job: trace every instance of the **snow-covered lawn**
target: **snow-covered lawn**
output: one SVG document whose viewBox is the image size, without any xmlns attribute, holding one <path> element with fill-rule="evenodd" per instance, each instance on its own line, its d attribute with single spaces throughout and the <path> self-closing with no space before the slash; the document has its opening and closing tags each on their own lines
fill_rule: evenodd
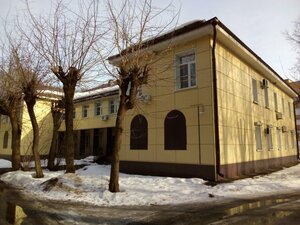
<svg viewBox="0 0 300 225">
<path fill-rule="evenodd" d="M 40 198 L 57 200 L 76 201 L 98 205 L 106 206 L 127 205 L 175 204 L 199 202 L 207 203 L 212 201 L 221 200 L 225 200 L 228 198 L 250 198 L 262 196 L 287 193 L 295 191 L 300 191 L 300 164 L 268 175 L 234 181 L 235 182 L 219 184 L 213 187 L 206 185 L 204 180 L 196 178 L 189 179 L 162 177 L 145 176 L 120 174 L 120 193 L 109 193 L 108 188 L 110 166 L 92 164 L 76 171 L 76 174 L 65 174 L 63 171 L 55 172 L 44 171 L 45 177 L 41 179 L 34 179 L 34 172 L 24 172 L 20 171 L 3 174 L 0 178 L 3 181 L 16 187 L 21 188 L 24 192 L 38 196 Z"/>
</svg>

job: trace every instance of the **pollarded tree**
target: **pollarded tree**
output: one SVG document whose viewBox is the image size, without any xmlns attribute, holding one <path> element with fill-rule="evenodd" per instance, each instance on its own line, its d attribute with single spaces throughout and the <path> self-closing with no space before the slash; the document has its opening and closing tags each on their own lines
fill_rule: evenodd
<svg viewBox="0 0 300 225">
<path fill-rule="evenodd" d="M 51 112 L 53 124 L 53 128 L 52 139 L 48 157 L 48 161 L 47 168 L 50 170 L 54 170 L 55 166 L 55 159 L 57 152 L 58 135 L 58 131 L 60 127 L 62 121 L 64 104 L 62 100 L 56 102 L 52 102 L 51 108 Z"/>
<path fill-rule="evenodd" d="M 103 36 L 98 18 L 98 0 L 81 1 L 78 5 L 78 10 L 71 11 L 65 3 L 61 0 L 57 1 L 52 11 L 47 16 L 36 16 L 31 11 L 28 3 L 27 6 L 26 26 L 27 30 L 24 29 L 20 22 L 19 28 L 26 37 L 31 46 L 37 51 L 42 58 L 46 61 L 52 72 L 61 83 L 63 87 L 65 103 L 65 123 L 66 131 L 65 135 L 67 148 L 65 153 L 66 161 L 66 172 L 75 172 L 74 161 L 73 117 L 73 113 L 74 105 L 73 101 L 75 89 L 79 82 L 84 82 L 85 78 L 90 77 L 93 73 L 93 69 L 100 63 L 100 59 L 94 54 L 93 47 Z"/>
<path fill-rule="evenodd" d="M 123 129 L 123 122 L 126 111 L 136 108 L 137 92 L 138 88 L 143 84 L 147 83 L 151 66 L 154 62 L 162 58 L 166 51 L 171 50 L 167 47 L 159 51 L 154 51 L 151 47 L 155 38 L 167 30 L 170 26 L 174 24 L 177 15 L 170 11 L 172 5 L 168 5 L 166 8 L 160 9 L 154 7 L 151 0 L 140 1 L 136 0 L 131 1 L 125 0 L 119 5 L 113 5 L 111 1 L 107 1 L 108 16 L 108 20 L 110 24 L 110 32 L 112 43 L 113 48 L 112 52 L 117 54 L 109 58 L 110 63 L 117 67 L 117 74 L 112 73 L 115 70 L 110 70 L 111 75 L 117 79 L 120 90 L 120 96 L 116 122 L 116 130 L 113 153 L 109 187 L 110 192 L 119 192 L 119 153 L 121 145 Z M 169 11 L 173 14 L 168 14 Z M 169 21 L 167 22 L 160 22 L 162 21 Z"/>
<path fill-rule="evenodd" d="M 21 167 L 21 157 L 20 153 L 21 141 L 21 122 L 20 113 L 22 106 L 22 94 L 16 86 L 16 83 L 12 75 L 11 62 L 5 62 L 6 60 L 10 61 L 10 57 L 6 57 L 1 60 L 0 71 L 0 113 L 9 117 L 11 125 L 12 139 L 11 147 L 12 149 L 12 170 L 19 170 Z"/>
<path fill-rule="evenodd" d="M 40 137 L 39 127 L 34 109 L 37 100 L 42 87 L 45 81 L 46 75 L 47 74 L 44 67 L 44 61 L 39 58 L 34 49 L 30 48 L 22 39 L 16 40 L 9 38 L 11 47 L 14 65 L 13 64 L 14 75 L 18 89 L 22 92 L 24 101 L 26 104 L 32 127 L 33 132 L 32 149 L 32 153 L 34 157 L 35 165 L 36 178 L 40 178 L 44 177 L 41 165 L 40 157 L 39 153 Z"/>
</svg>

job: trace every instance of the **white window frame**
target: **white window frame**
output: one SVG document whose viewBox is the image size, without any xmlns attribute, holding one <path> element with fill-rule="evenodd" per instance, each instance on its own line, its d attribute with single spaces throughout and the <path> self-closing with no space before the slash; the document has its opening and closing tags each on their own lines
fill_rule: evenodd
<svg viewBox="0 0 300 225">
<path fill-rule="evenodd" d="M 291 109 L 291 105 L 289 101 L 288 104 L 289 115 L 290 119 L 292 116 Z"/>
<path fill-rule="evenodd" d="M 176 89 L 178 90 L 190 88 L 197 86 L 197 82 L 196 63 L 196 55 L 194 50 L 192 50 L 187 52 L 186 52 L 176 55 Z M 185 66 L 183 65 L 187 65 L 187 70 L 188 74 L 186 75 L 187 77 L 187 86 L 182 87 L 183 82 L 182 84 L 181 78 L 186 76 L 181 76 L 181 69 L 180 71 L 181 66 Z M 181 62 L 181 59 L 185 57 L 192 56 L 193 54 L 194 58 L 194 59 L 190 61 L 186 62 Z M 192 67 L 194 64 L 194 80 L 192 77 Z"/>
<path fill-rule="evenodd" d="M 295 148 L 295 142 L 294 135 L 294 131 L 291 131 L 291 148 Z"/>
<path fill-rule="evenodd" d="M 8 123 L 9 119 L 10 118 L 6 115 L 1 115 L 1 120 L 2 124 L 4 124 Z"/>
<path fill-rule="evenodd" d="M 281 128 L 277 127 L 277 131 L 276 129 L 277 135 L 277 146 L 278 150 L 281 150 L 282 149 L 281 142 Z"/>
<path fill-rule="evenodd" d="M 284 98 L 282 98 L 282 114 L 285 114 L 285 107 Z"/>
<path fill-rule="evenodd" d="M 259 124 L 255 124 L 255 133 L 256 149 L 258 151 L 262 151 L 262 140 L 261 129 L 261 125 Z"/>
<path fill-rule="evenodd" d="M 289 143 L 288 138 L 289 140 L 288 133 L 289 132 L 285 132 L 285 149 L 288 150 L 289 148 Z"/>
<path fill-rule="evenodd" d="M 267 108 L 269 108 L 269 99 L 268 88 L 264 88 L 264 92 L 265 106 Z"/>
<path fill-rule="evenodd" d="M 94 114 L 95 116 L 99 116 L 102 115 L 102 102 L 101 101 L 97 101 L 96 103 L 95 101 L 94 107 L 94 111 L 95 109 Z"/>
<path fill-rule="evenodd" d="M 278 111 L 278 104 L 277 97 L 277 93 L 274 92 L 274 108 L 277 113 Z"/>
<path fill-rule="evenodd" d="M 109 113 L 112 114 L 116 114 L 118 111 L 119 105 L 119 101 L 116 99 L 112 99 L 114 100 L 110 100 L 109 103 Z"/>
<path fill-rule="evenodd" d="M 273 149 L 273 145 L 272 132 L 272 126 L 267 126 L 268 133 L 267 134 L 268 149 L 271 150 Z"/>
<path fill-rule="evenodd" d="M 252 93 L 253 103 L 256 103 L 257 105 L 258 101 L 258 94 L 257 83 L 257 79 L 256 81 L 253 77 L 252 80 Z"/>
<path fill-rule="evenodd" d="M 82 108 L 82 118 L 87 118 L 88 116 L 88 110 L 89 106 L 87 105 L 83 105 Z"/>
</svg>

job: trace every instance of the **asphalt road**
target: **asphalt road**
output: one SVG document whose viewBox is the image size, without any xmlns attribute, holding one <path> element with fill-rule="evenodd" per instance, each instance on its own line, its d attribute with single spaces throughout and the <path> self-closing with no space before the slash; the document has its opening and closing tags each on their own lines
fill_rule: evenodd
<svg viewBox="0 0 300 225">
<path fill-rule="evenodd" d="M 259 225 L 278 224 L 282 225 L 286 224 L 291 225 L 295 224 L 300 224 L 300 193 L 294 193 L 277 196 L 272 196 L 249 200 L 231 199 L 225 202 L 218 202 L 208 205 L 199 203 L 186 205 L 129 207 L 99 207 L 77 203 L 50 201 L 42 201 L 29 196 L 23 196 L 19 192 L 0 183 L 0 224 L 44 225 L 69 224 L 76 224 L 83 225 L 87 224 L 132 225 L 172 225 L 184 225 L 188 224 L 195 225 L 205 224 L 222 225 L 235 225 L 239 224 L 246 225 Z"/>
</svg>

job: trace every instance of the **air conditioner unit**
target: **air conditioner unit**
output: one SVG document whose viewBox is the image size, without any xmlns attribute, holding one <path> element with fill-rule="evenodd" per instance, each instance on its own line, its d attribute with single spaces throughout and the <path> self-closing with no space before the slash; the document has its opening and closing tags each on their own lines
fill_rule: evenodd
<svg viewBox="0 0 300 225">
<path fill-rule="evenodd" d="M 288 130 L 286 126 L 282 126 L 282 132 L 288 132 Z"/>
<path fill-rule="evenodd" d="M 107 116 L 109 115 L 104 115 L 102 116 L 101 117 L 102 121 L 107 121 L 109 117 Z"/>
<path fill-rule="evenodd" d="M 140 101 L 144 103 L 149 103 L 151 100 L 151 95 L 147 94 L 143 94 L 145 95 L 141 95 L 139 98 Z"/>
<path fill-rule="evenodd" d="M 255 124 L 253 125 L 258 126 L 262 126 L 262 123 L 259 121 L 253 123 Z"/>
<path fill-rule="evenodd" d="M 263 79 L 261 82 L 261 88 L 269 88 L 269 81 L 267 79 Z"/>
<path fill-rule="evenodd" d="M 276 115 L 276 119 L 278 120 L 283 119 L 283 114 L 279 112 L 277 112 Z"/>
</svg>

